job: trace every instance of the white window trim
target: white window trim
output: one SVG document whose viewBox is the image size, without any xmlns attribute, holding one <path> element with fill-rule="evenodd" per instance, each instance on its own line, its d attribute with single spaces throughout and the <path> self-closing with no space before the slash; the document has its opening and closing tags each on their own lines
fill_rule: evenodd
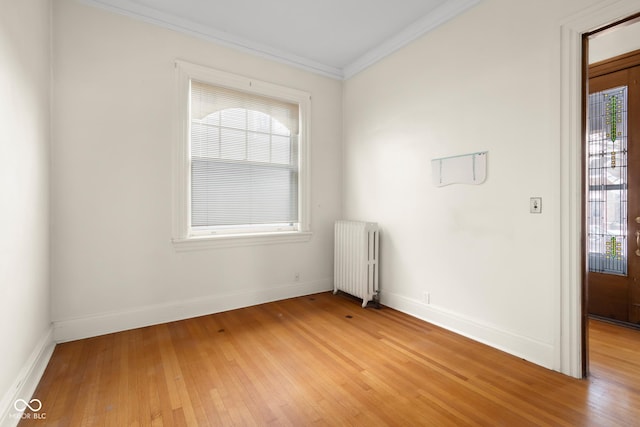
<svg viewBox="0 0 640 427">
<path fill-rule="evenodd" d="M 181 251 L 226 247 L 310 241 L 312 234 L 310 224 L 310 102 L 311 97 L 309 93 L 213 69 L 179 60 L 175 60 L 176 76 L 175 129 L 173 155 L 173 219 L 172 242 L 175 249 Z M 243 233 L 244 234 L 190 235 L 190 176 L 189 113 L 190 81 L 193 79 L 237 90 L 248 91 L 256 94 L 299 104 L 301 119 L 299 141 L 299 230 L 294 231 Z"/>
</svg>

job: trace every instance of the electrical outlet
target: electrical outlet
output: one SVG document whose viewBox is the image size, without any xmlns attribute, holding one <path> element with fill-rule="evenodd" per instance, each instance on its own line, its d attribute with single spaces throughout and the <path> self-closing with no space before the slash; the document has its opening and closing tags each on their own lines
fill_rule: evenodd
<svg viewBox="0 0 640 427">
<path fill-rule="evenodd" d="M 542 208 L 541 203 L 542 205 L 542 198 L 540 197 L 531 197 L 530 200 L 530 213 L 540 213 L 542 212 Z"/>
<path fill-rule="evenodd" d="M 295 282 L 299 282 L 300 278 L 300 274 L 299 272 L 295 272 L 294 276 L 294 280 Z"/>
<path fill-rule="evenodd" d="M 428 292 L 423 292 L 423 303 L 428 304 L 430 304 L 430 293 Z"/>
</svg>

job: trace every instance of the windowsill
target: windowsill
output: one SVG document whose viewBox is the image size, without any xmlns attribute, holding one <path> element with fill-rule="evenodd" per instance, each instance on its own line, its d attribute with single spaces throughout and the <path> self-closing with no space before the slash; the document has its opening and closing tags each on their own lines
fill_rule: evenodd
<svg viewBox="0 0 640 427">
<path fill-rule="evenodd" d="M 209 249 L 234 247 L 273 244 L 306 242 L 310 240 L 313 233 L 311 232 L 287 231 L 289 232 L 283 232 L 235 234 L 211 236 L 201 236 L 178 239 L 172 239 L 172 243 L 176 251 L 182 252 Z"/>
</svg>

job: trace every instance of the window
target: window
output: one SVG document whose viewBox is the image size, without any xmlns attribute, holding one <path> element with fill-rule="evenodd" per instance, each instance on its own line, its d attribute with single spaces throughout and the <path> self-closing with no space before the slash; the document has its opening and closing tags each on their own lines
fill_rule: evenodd
<svg viewBox="0 0 640 427">
<path fill-rule="evenodd" d="M 178 129 L 175 160 L 174 244 L 180 249 L 306 240 L 310 238 L 308 206 L 308 122 L 310 98 L 308 93 L 246 78 L 179 61 L 175 64 L 178 72 Z"/>
<path fill-rule="evenodd" d="M 589 94 L 589 125 L 587 157 L 588 163 L 588 233 L 589 271 L 627 276 L 628 174 L 628 144 L 627 123 L 628 87 L 622 86 Z"/>
</svg>

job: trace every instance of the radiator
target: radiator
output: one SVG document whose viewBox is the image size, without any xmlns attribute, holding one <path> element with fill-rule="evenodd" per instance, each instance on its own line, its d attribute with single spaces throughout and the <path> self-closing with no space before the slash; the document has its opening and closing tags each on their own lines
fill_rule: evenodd
<svg viewBox="0 0 640 427">
<path fill-rule="evenodd" d="M 340 220 L 335 222 L 334 280 L 334 294 L 341 291 L 362 299 L 362 306 L 366 307 L 369 301 L 377 300 L 378 296 L 379 254 L 379 231 L 377 223 Z"/>
</svg>

